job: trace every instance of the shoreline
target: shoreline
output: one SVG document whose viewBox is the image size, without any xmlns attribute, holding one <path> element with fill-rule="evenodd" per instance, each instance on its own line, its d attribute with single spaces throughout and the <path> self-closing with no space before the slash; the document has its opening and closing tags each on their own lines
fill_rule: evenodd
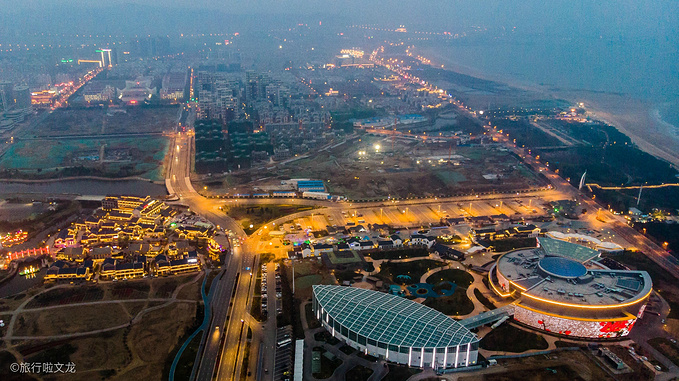
<svg viewBox="0 0 679 381">
<path fill-rule="evenodd" d="M 563 99 L 574 104 L 583 102 L 587 110 L 596 119 L 614 127 L 627 136 L 643 151 L 669 163 L 679 169 L 679 127 L 663 120 L 659 109 L 660 105 L 632 97 L 631 95 L 590 90 L 576 89 L 571 90 L 555 88 L 551 86 L 537 84 L 489 73 L 485 73 L 478 69 L 457 63 L 452 59 L 436 52 L 434 48 L 416 48 L 423 56 L 432 57 L 432 62 L 439 61 L 433 67 L 444 65 L 443 69 L 448 70 L 461 74 L 506 85 L 516 90 L 532 92 L 543 97 L 547 100 Z"/>
</svg>

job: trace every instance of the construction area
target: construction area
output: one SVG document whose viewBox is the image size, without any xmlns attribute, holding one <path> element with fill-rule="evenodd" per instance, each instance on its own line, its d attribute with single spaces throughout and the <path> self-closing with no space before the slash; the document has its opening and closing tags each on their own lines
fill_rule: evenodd
<svg viewBox="0 0 679 381">
<path fill-rule="evenodd" d="M 457 145 L 458 140 L 408 135 L 391 136 L 374 133 L 354 137 L 307 155 L 303 155 L 266 167 L 259 167 L 231 173 L 223 179 L 214 178 L 205 184 L 213 194 L 246 194 L 255 193 L 259 190 L 281 190 L 281 182 L 291 178 L 306 178 L 323 180 L 328 192 L 333 195 L 339 195 L 351 199 L 364 199 L 388 197 L 416 197 L 450 195 L 461 193 L 495 191 L 499 192 L 540 187 L 546 185 L 540 176 L 527 167 L 514 154 L 503 148 L 486 146 Z"/>
</svg>

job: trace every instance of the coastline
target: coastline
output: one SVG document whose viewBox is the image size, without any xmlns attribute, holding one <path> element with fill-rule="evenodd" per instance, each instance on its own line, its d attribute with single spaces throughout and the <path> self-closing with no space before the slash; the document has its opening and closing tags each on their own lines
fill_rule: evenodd
<svg viewBox="0 0 679 381">
<path fill-rule="evenodd" d="M 660 105 L 638 99 L 626 94 L 601 92 L 578 89 L 570 90 L 532 83 L 511 78 L 482 72 L 475 68 L 460 64 L 438 52 L 433 48 L 417 48 L 423 56 L 431 57 L 434 67 L 444 65 L 443 69 L 474 77 L 507 85 L 515 89 L 531 92 L 548 100 L 563 99 L 574 104 L 582 102 L 592 117 L 614 127 L 627 136 L 643 151 L 668 162 L 679 169 L 679 127 L 663 120 L 659 109 Z"/>
</svg>

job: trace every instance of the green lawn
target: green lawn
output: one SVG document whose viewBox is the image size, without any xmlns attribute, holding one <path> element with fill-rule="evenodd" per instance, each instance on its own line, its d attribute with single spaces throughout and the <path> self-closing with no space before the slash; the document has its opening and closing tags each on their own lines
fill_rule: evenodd
<svg viewBox="0 0 679 381">
<path fill-rule="evenodd" d="M 495 307 L 493 303 L 487 298 L 483 295 L 483 294 L 479 289 L 475 288 L 474 290 L 474 294 L 478 301 L 484 305 L 487 309 L 491 310 L 495 309 Z"/>
<path fill-rule="evenodd" d="M 249 234 L 255 231 L 270 221 L 294 213 L 315 209 L 318 207 L 305 205 L 266 204 L 260 205 L 251 205 L 235 206 L 228 208 L 224 208 L 224 212 L 230 217 L 240 222 Z M 248 227 L 252 224 L 253 228 Z"/>
<path fill-rule="evenodd" d="M 578 370 L 573 369 L 568 365 L 559 365 L 545 368 L 505 371 L 507 372 L 486 375 L 482 380 L 489 381 L 522 381 L 526 380 L 547 381 L 563 381 L 584 380 L 579 374 Z"/>
<path fill-rule="evenodd" d="M 350 346 L 345 344 L 341 348 L 340 346 L 340 351 L 341 351 L 347 355 L 350 355 L 354 353 L 355 351 L 355 349 Z"/>
<path fill-rule="evenodd" d="M 421 372 L 423 370 L 392 364 L 388 364 L 389 370 L 388 374 L 381 381 L 406 381 L 412 376 Z"/>
<path fill-rule="evenodd" d="M 383 262 L 380 267 L 379 275 L 390 280 L 392 283 L 407 284 L 419 283 L 421 276 L 430 270 L 439 267 L 446 266 L 445 262 L 426 259 L 408 262 Z M 411 277 L 411 280 L 406 280 L 396 279 L 397 275 L 407 275 Z"/>
<path fill-rule="evenodd" d="M 330 345 L 335 345 L 339 343 L 340 341 L 328 332 L 324 330 L 320 332 L 318 332 L 314 335 L 314 339 L 317 341 L 322 341 Z"/>
<path fill-rule="evenodd" d="M 466 288 L 472 283 L 474 279 L 472 275 L 463 270 L 455 269 L 445 269 L 437 272 L 433 274 L 426 279 L 427 283 L 435 285 L 445 281 L 448 281 L 456 284 L 457 286 Z"/>
<path fill-rule="evenodd" d="M 38 175 L 56 177 L 60 172 L 51 173 L 56 167 L 72 167 L 97 168 L 97 171 L 87 174 L 100 175 L 114 175 L 118 173 L 125 175 L 147 175 L 154 180 L 159 178 L 163 160 L 168 148 L 169 140 L 165 137 L 145 137 L 141 138 L 96 139 L 68 139 L 20 140 L 11 145 L 0 161 L 0 169 L 16 169 L 31 172 L 39 171 Z M 105 143 L 105 159 L 113 159 L 112 152 L 123 151 L 127 153 L 128 157 L 122 161 L 108 162 L 101 167 L 98 160 L 76 160 L 77 157 L 98 154 L 100 147 Z M 131 164 L 131 168 L 128 172 L 120 169 Z"/>
<path fill-rule="evenodd" d="M 335 370 L 342 364 L 342 360 L 336 357 L 332 360 L 328 359 L 324 354 L 326 351 L 319 347 L 313 349 L 322 351 L 321 352 L 320 360 L 321 364 L 321 370 L 317 373 L 313 373 L 313 376 L 318 379 L 326 379 L 332 376 Z"/>
<path fill-rule="evenodd" d="M 321 324 L 316 317 L 313 312 L 312 304 L 308 302 L 305 306 L 305 314 L 308 326 L 309 329 L 313 329 L 321 327 Z"/>
<path fill-rule="evenodd" d="M 404 249 L 399 249 L 380 251 L 372 253 L 365 254 L 374 260 L 379 260 L 386 259 L 390 260 L 399 259 L 413 258 L 418 257 L 426 257 L 430 255 L 426 249 L 418 248 L 408 248 Z"/>
<path fill-rule="evenodd" d="M 474 304 L 468 297 L 466 294 L 466 288 L 458 287 L 451 296 L 431 297 L 426 299 L 423 304 L 447 315 L 465 315 L 471 313 L 474 308 Z"/>
<path fill-rule="evenodd" d="M 183 352 L 177 364 L 175 371 L 175 379 L 180 380 L 189 379 L 193 368 L 197 353 L 203 334 L 202 333 L 196 335 L 188 345 Z"/>
</svg>

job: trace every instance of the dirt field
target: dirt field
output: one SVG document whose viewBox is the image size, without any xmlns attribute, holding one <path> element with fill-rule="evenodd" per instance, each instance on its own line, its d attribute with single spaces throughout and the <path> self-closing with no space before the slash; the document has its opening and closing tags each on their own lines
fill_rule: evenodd
<svg viewBox="0 0 679 381">
<path fill-rule="evenodd" d="M 125 328 L 92 336 L 64 341 L 43 343 L 37 342 L 26 342 L 17 349 L 30 361 L 59 361 L 63 363 L 73 361 L 76 365 L 76 373 L 58 376 L 54 379 L 81 380 L 105 379 L 116 380 L 141 380 L 158 379 L 162 373 L 168 353 L 176 343 L 177 339 L 192 324 L 195 317 L 196 307 L 191 303 L 176 303 L 164 308 L 150 312 L 138 323 L 130 328 Z"/>
<path fill-rule="evenodd" d="M 128 334 L 128 344 L 133 357 L 132 363 L 118 373 L 113 380 L 143 380 L 158 379 L 162 373 L 164 364 L 167 356 L 187 327 L 191 325 L 196 313 L 196 306 L 192 303 L 176 303 L 166 307 L 153 311 L 143 317 L 143 323 L 134 325 Z"/>
<path fill-rule="evenodd" d="M 448 143 L 426 143 L 422 140 L 409 140 L 399 136 L 392 141 L 391 137 L 364 135 L 359 139 L 353 140 L 327 151 L 322 151 L 309 157 L 287 163 L 269 171 L 258 170 L 230 175 L 222 186 L 229 187 L 229 192 L 251 193 L 254 186 L 264 189 L 268 186 L 279 184 L 282 178 L 308 178 L 324 180 L 330 193 L 354 199 L 391 196 L 398 197 L 444 195 L 463 192 L 520 189 L 541 185 L 541 180 L 507 151 L 482 147 L 452 146 Z M 212 192 L 220 193 L 213 181 L 210 186 Z"/>
<path fill-rule="evenodd" d="M 33 129 L 24 129 L 19 137 L 42 137 L 72 135 L 76 136 L 120 133 L 160 132 L 167 131 L 173 128 L 177 117 L 178 107 L 151 108 L 133 107 L 120 108 L 125 112 L 114 112 L 112 107 L 108 110 L 98 107 L 82 109 L 58 109 L 54 111 L 41 123 Z"/>
<path fill-rule="evenodd" d="M 128 364 L 131 359 L 127 350 L 124 336 L 125 330 L 121 329 L 100 337 L 85 338 L 73 341 L 77 344 L 77 351 L 71 356 L 71 360 L 77 365 L 77 374 L 88 370 L 92 378 L 92 373 L 99 370 L 120 368 Z"/>
<path fill-rule="evenodd" d="M 149 295 L 150 298 L 166 298 L 171 297 L 172 294 L 179 285 L 184 283 L 191 279 L 191 276 L 183 276 L 179 277 L 173 277 L 157 279 L 152 283 L 152 288 Z"/>
<path fill-rule="evenodd" d="M 47 312 L 41 311 L 22 313 L 18 319 L 14 335 L 19 336 L 26 336 L 30 335 L 43 336 L 47 336 L 90 331 L 117 326 L 129 322 L 130 317 L 119 303 L 111 303 L 109 304 L 100 304 L 92 306 L 78 306 L 58 308 L 52 309 Z"/>
<path fill-rule="evenodd" d="M 183 287 L 177 296 L 178 299 L 182 299 L 201 300 L 200 286 L 201 288 L 203 278 L 201 277 L 199 280 Z M 192 277 L 187 278 L 192 280 Z"/>
<path fill-rule="evenodd" d="M 75 139 L 53 140 L 46 139 L 18 141 L 10 147 L 0 160 L 0 170 L 19 170 L 24 176 L 47 177 L 88 175 L 101 176 L 122 176 L 142 175 L 154 180 L 157 179 L 169 142 L 167 138 L 160 136 L 149 136 L 151 137 L 103 139 L 92 138 L 88 139 Z M 104 162 L 99 159 L 102 145 L 104 148 Z"/>
<path fill-rule="evenodd" d="M 474 375 L 460 377 L 459 381 L 491 381 L 556 380 L 582 380 L 589 381 L 612 380 L 594 361 L 591 357 L 581 351 L 564 351 L 556 353 L 517 359 L 506 359 L 498 360 L 498 366 L 488 368 Z"/>
</svg>

